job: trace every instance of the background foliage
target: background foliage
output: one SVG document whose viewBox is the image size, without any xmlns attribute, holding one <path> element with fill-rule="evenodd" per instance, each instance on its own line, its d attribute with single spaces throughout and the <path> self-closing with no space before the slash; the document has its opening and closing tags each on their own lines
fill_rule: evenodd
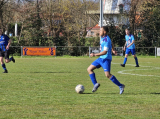
<svg viewBox="0 0 160 119">
<path fill-rule="evenodd" d="M 18 46 L 77 46 L 99 46 L 99 36 L 96 37 L 86 38 L 87 28 L 91 26 L 93 27 L 98 23 L 92 20 L 89 20 L 89 15 L 87 15 L 89 10 L 99 10 L 99 0 L 18 0 L 16 1 L 12 0 L 0 0 L 0 27 L 9 34 L 9 33 L 13 33 L 14 36 L 14 29 L 15 31 L 14 25 L 17 21 L 18 25 L 18 35 L 17 37 L 11 37 L 14 41 L 11 45 Z M 108 34 L 112 40 L 115 45 L 120 47 L 124 45 L 125 40 L 124 38 L 125 34 L 124 29 L 130 26 L 132 34 L 134 34 L 137 47 L 160 47 L 160 9 L 159 11 L 160 4 L 160 0 L 131 0 L 131 2 L 125 4 L 130 4 L 130 11 L 126 11 L 123 15 L 129 16 L 130 22 L 129 26 L 122 26 L 124 25 L 118 27 L 113 24 L 115 23 L 110 23 L 110 30 Z"/>
</svg>

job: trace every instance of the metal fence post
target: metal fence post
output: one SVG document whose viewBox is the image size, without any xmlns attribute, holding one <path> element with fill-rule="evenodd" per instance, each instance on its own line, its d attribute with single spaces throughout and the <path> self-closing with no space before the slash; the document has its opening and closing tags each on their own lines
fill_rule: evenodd
<svg viewBox="0 0 160 119">
<path fill-rule="evenodd" d="M 23 46 L 21 46 L 21 59 L 23 56 Z"/>
<path fill-rule="evenodd" d="M 123 56 L 123 46 L 122 48 L 122 58 Z"/>
<path fill-rule="evenodd" d="M 89 47 L 89 58 L 90 56 L 90 45 Z"/>
<path fill-rule="evenodd" d="M 155 46 L 155 59 L 156 57 L 156 53 L 157 55 L 156 50 L 157 48 Z"/>
<path fill-rule="evenodd" d="M 56 52 L 57 54 L 56 45 L 55 48 L 55 52 L 56 50 L 55 55 L 55 59 L 56 57 Z"/>
</svg>

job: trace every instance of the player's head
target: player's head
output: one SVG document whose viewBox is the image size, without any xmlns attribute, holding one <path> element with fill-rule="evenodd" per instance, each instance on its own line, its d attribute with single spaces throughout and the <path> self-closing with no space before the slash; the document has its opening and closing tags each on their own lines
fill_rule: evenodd
<svg viewBox="0 0 160 119">
<path fill-rule="evenodd" d="M 2 35 L 2 29 L 0 27 L 0 35 Z"/>
<path fill-rule="evenodd" d="M 131 29 L 127 28 L 125 30 L 126 35 L 130 35 L 130 30 Z"/>
<path fill-rule="evenodd" d="M 107 35 L 107 34 L 109 30 L 107 26 L 103 26 L 100 30 L 100 36 L 104 36 Z"/>
</svg>

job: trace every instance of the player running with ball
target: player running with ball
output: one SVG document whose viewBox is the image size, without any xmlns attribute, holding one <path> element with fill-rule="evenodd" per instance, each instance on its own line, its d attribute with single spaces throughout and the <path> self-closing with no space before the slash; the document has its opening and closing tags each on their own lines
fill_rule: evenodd
<svg viewBox="0 0 160 119">
<path fill-rule="evenodd" d="M 115 55 L 116 53 L 116 51 L 115 51 L 110 38 L 107 34 L 108 32 L 108 28 L 107 26 L 103 26 L 100 30 L 100 34 L 101 38 L 100 43 L 100 51 L 101 49 L 100 53 L 95 53 L 97 54 L 91 53 L 90 56 L 92 57 L 97 56 L 101 56 L 93 62 L 87 69 L 88 72 L 91 80 L 94 86 L 92 92 L 95 92 L 97 90 L 100 85 L 101 84 L 97 83 L 96 77 L 94 71 L 93 71 L 94 69 L 102 67 L 104 70 L 105 76 L 111 80 L 112 82 L 118 86 L 120 90 L 120 94 L 121 94 L 125 91 L 124 90 L 125 85 L 121 84 L 116 78 L 115 76 L 110 73 L 111 64 L 112 58 L 112 51 Z"/>
</svg>

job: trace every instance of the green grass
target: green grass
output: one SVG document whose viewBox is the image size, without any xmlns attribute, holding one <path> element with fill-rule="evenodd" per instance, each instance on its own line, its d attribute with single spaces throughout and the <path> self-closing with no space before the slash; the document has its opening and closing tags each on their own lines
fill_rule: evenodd
<svg viewBox="0 0 160 119">
<path fill-rule="evenodd" d="M 125 94 L 119 95 L 119 88 L 115 85 L 108 79 L 105 76 L 102 68 L 95 70 L 96 76 L 98 81 L 101 85 L 97 92 L 93 93 L 91 92 L 93 85 L 91 82 L 86 69 L 96 58 L 53 58 L 49 57 L 49 58 L 44 57 L 44 58 L 39 57 L 33 58 L 20 58 L 16 57 L 16 64 L 12 63 L 6 64 L 9 72 L 8 74 L 0 74 L 0 119 L 20 119 L 24 118 L 29 119 L 125 119 L 147 119 L 160 118 L 160 67 L 159 58 L 149 57 L 138 57 L 140 65 L 139 69 L 134 67 L 135 63 L 134 59 L 131 57 L 128 58 L 127 64 L 125 68 L 119 66 L 120 63 L 123 63 L 123 57 L 113 57 L 111 73 L 115 75 L 120 82 L 126 85 L 124 93 Z M 85 88 L 84 94 L 78 94 L 74 91 L 77 84 L 83 84 Z M 128 74 L 121 74 L 117 72 L 124 70 L 126 70 L 122 72 Z M 0 68 L 0 72 L 4 72 L 2 68 Z"/>
</svg>

